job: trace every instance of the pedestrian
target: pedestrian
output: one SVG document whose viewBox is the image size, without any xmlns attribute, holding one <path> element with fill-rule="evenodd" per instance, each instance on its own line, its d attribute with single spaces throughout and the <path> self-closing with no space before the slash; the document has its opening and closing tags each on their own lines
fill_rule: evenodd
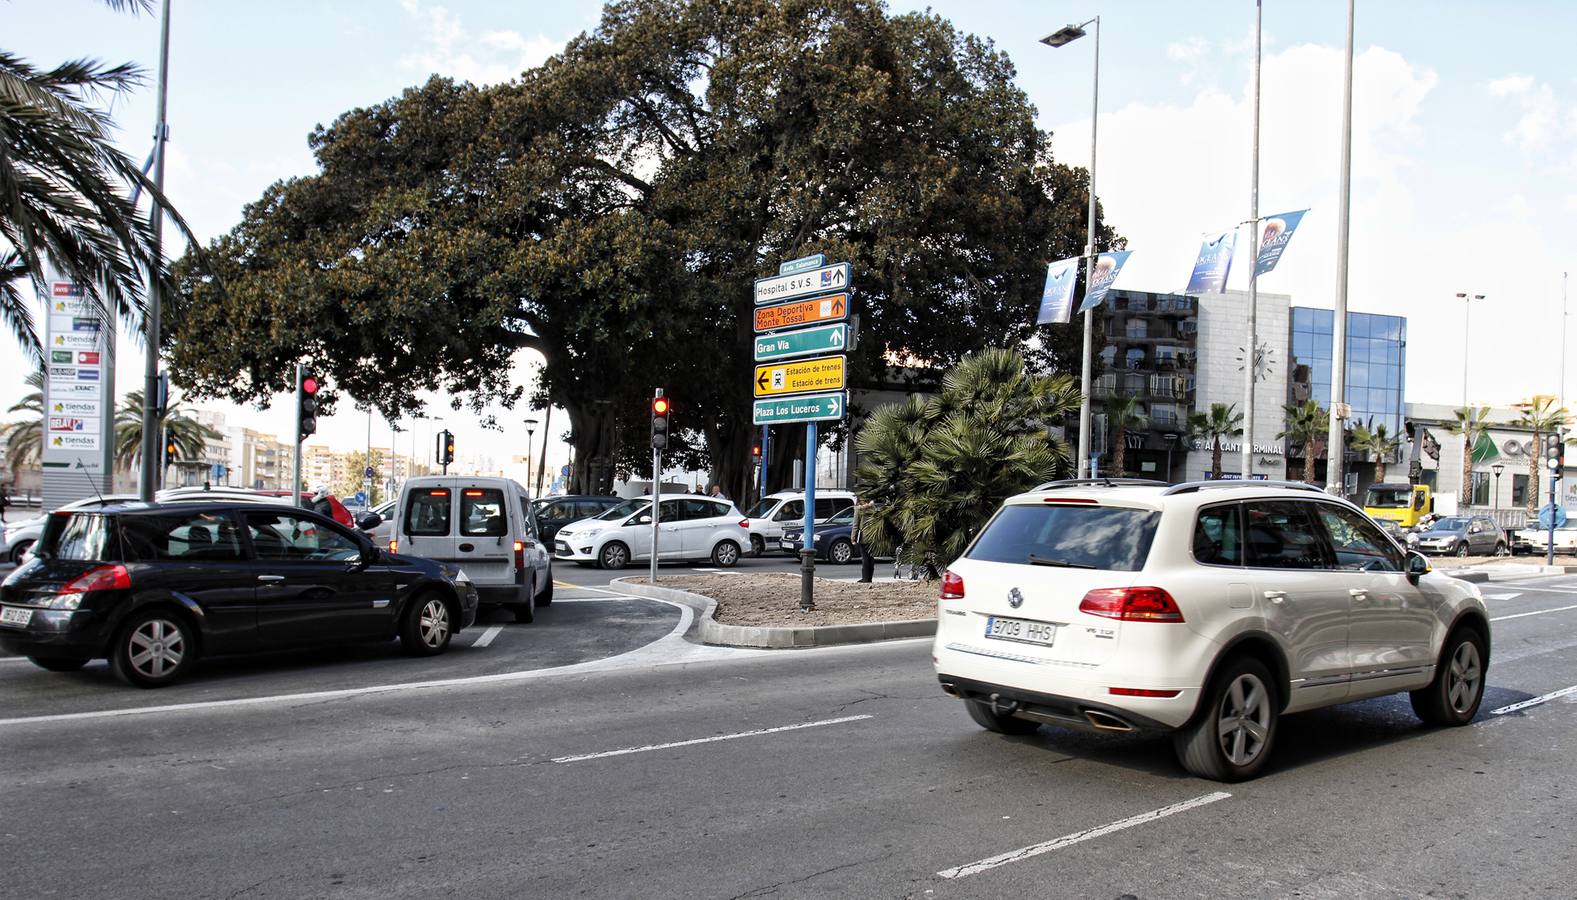
<svg viewBox="0 0 1577 900">
<path fill-rule="evenodd" d="M 6 513 L 10 504 L 10 497 L 8 487 L 5 483 L 0 483 L 0 522 L 4 521 Z"/>
<path fill-rule="evenodd" d="M 865 500 L 857 500 L 855 507 L 854 522 L 851 531 L 851 536 L 861 557 L 861 570 L 860 583 L 872 583 L 875 561 L 870 551 L 867 532 L 873 504 Z"/>
<path fill-rule="evenodd" d="M 712 484 L 709 492 L 709 496 L 727 501 L 728 497 L 724 493 L 719 484 Z"/>
</svg>

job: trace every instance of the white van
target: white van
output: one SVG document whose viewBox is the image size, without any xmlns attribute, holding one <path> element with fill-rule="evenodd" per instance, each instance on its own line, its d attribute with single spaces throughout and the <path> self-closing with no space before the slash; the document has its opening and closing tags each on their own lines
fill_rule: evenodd
<svg viewBox="0 0 1577 900">
<path fill-rule="evenodd" d="M 660 508 L 658 557 L 660 561 L 710 560 L 714 565 L 727 568 L 736 564 L 747 543 L 746 521 L 735 506 L 726 500 L 697 494 L 663 494 Z M 555 537 L 555 558 L 585 566 L 596 565 L 608 569 L 622 568 L 631 562 L 651 559 L 651 497 L 628 499 L 593 518 L 573 522 L 560 528 Z"/>
<path fill-rule="evenodd" d="M 477 589 L 481 606 L 478 618 L 495 606 L 509 607 L 518 623 L 532 622 L 536 606 L 551 604 L 553 593 L 550 550 L 539 541 L 527 491 L 512 479 L 482 476 L 424 476 L 407 479 L 401 491 L 388 544 L 391 551 L 450 563 L 463 570 Z"/>
<path fill-rule="evenodd" d="M 804 522 L 803 491 L 787 491 L 767 495 L 747 512 L 750 545 L 752 554 L 758 556 L 769 550 L 778 551 L 785 525 Z M 817 489 L 815 493 L 815 521 L 824 522 L 838 513 L 855 505 L 855 495 L 849 491 Z"/>
</svg>

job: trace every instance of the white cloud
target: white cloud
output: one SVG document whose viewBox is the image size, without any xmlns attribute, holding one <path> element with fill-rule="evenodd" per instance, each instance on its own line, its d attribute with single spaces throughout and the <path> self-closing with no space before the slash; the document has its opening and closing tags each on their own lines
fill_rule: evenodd
<svg viewBox="0 0 1577 900">
<path fill-rule="evenodd" d="M 1166 47 L 1166 55 L 1169 60 L 1180 62 L 1191 63 L 1201 58 L 1210 48 L 1209 42 L 1197 36 L 1192 36 L 1184 40 L 1171 43 Z"/>
<path fill-rule="evenodd" d="M 1535 82 L 1533 76 L 1513 74 L 1491 81 L 1488 85 L 1490 96 L 1501 97 L 1525 94 L 1534 86 Z"/>
<path fill-rule="evenodd" d="M 492 30 L 473 35 L 447 7 L 416 0 L 401 0 L 406 13 L 427 29 L 423 48 L 403 58 L 402 63 L 406 68 L 423 73 L 437 73 L 481 85 L 500 83 L 516 77 L 525 70 L 539 65 L 563 48 L 565 42 L 553 40 L 542 34 L 527 36 L 513 30 Z"/>
</svg>

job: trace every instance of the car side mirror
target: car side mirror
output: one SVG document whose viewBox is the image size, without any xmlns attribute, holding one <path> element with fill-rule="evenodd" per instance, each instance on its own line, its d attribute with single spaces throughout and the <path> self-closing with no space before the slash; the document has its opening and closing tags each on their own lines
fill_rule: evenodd
<svg viewBox="0 0 1577 900">
<path fill-rule="evenodd" d="M 376 513 L 368 513 L 359 520 L 357 524 L 357 528 L 364 531 L 371 531 L 380 525 L 384 521 L 381 515 Z"/>
<path fill-rule="evenodd" d="M 635 524 L 640 525 L 650 524 L 652 521 L 652 517 L 648 514 L 641 514 L 636 520 Z"/>
<path fill-rule="evenodd" d="M 1405 573 L 1410 581 L 1416 584 L 1421 577 L 1431 571 L 1431 565 L 1427 557 L 1416 551 L 1412 551 L 1407 554 L 1405 562 Z"/>
</svg>

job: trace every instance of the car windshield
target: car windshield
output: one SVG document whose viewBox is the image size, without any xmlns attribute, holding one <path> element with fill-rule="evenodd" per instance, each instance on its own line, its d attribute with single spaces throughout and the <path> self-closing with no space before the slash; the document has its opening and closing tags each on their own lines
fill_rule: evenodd
<svg viewBox="0 0 1577 900">
<path fill-rule="evenodd" d="M 762 518 L 772 511 L 781 500 L 773 498 L 763 498 L 749 508 L 744 514 L 746 518 Z"/>
<path fill-rule="evenodd" d="M 1160 516 L 1158 512 L 1122 507 L 1012 504 L 1003 508 L 966 554 L 967 558 L 995 562 L 1125 571 L 1137 571 L 1144 565 Z"/>
<path fill-rule="evenodd" d="M 1411 491 L 1406 488 L 1370 488 L 1365 506 L 1372 508 L 1387 509 L 1404 509 L 1409 507 Z"/>
<path fill-rule="evenodd" d="M 1458 532 L 1466 530 L 1469 523 L 1469 519 L 1462 517 L 1441 518 L 1431 526 L 1430 530 L 1436 532 Z"/>
<path fill-rule="evenodd" d="M 624 501 L 593 518 L 605 521 L 611 521 L 635 514 L 646 509 L 650 504 L 650 499 L 638 498 Z"/>
<path fill-rule="evenodd" d="M 824 524 L 837 525 L 852 524 L 854 516 L 854 511 L 851 506 L 839 512 L 827 520 Z"/>
</svg>

